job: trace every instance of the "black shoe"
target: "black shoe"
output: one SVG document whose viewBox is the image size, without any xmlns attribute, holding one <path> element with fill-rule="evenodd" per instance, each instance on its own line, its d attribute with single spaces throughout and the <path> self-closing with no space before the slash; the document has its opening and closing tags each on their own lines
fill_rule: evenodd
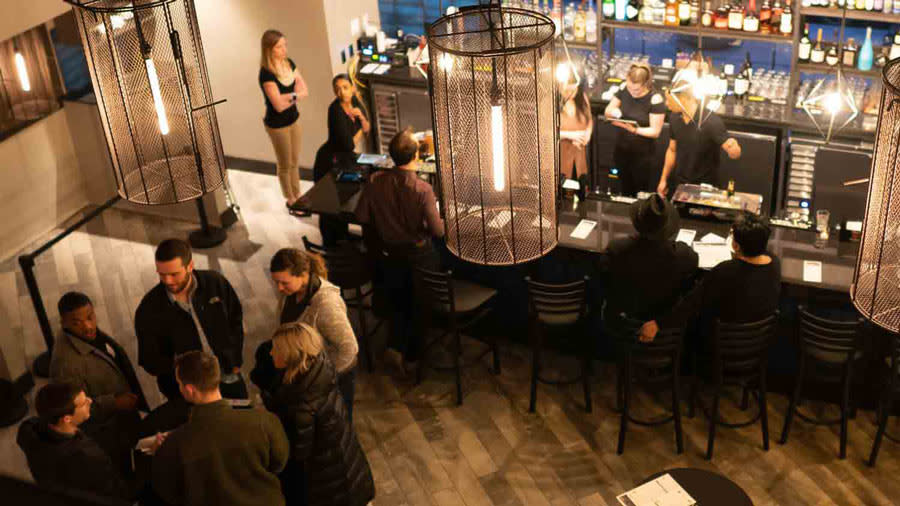
<svg viewBox="0 0 900 506">
<path fill-rule="evenodd" d="M 294 207 L 297 205 L 297 201 L 293 204 L 286 203 L 286 207 L 291 215 L 299 218 L 312 216 L 310 211 L 301 209 L 298 207 Z"/>
</svg>

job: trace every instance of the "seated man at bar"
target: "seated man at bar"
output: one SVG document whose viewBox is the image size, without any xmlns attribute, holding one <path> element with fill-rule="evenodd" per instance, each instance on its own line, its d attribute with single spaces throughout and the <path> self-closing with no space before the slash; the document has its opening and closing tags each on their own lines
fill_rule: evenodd
<svg viewBox="0 0 900 506">
<path fill-rule="evenodd" d="M 681 71 L 676 75 L 671 89 L 666 92 L 666 105 L 670 112 L 669 117 L 671 136 L 665 156 L 663 168 L 657 188 L 657 192 L 664 197 L 670 195 L 679 184 L 696 184 L 707 183 L 720 188 L 722 184 L 719 174 L 720 158 L 721 151 L 725 151 L 728 157 L 735 160 L 741 157 L 741 148 L 736 139 L 730 137 L 721 118 L 714 112 L 701 109 L 701 102 L 696 98 L 694 90 L 698 82 L 696 71 L 690 68 Z"/>
<path fill-rule="evenodd" d="M 149 411 L 146 401 L 131 362 L 123 347 L 97 327 L 97 319 L 92 302 L 87 295 L 77 292 L 68 292 L 57 302 L 63 330 L 53 346 L 50 367 L 50 379 L 58 383 L 71 383 L 78 386 L 93 400 L 90 419 L 85 423 L 83 429 L 89 434 L 110 454 L 117 466 L 123 467 L 130 466 L 130 450 L 137 438 L 138 425 L 141 419 L 138 410 Z"/>
<path fill-rule="evenodd" d="M 610 322 L 623 313 L 631 318 L 645 321 L 664 315 L 688 288 L 697 271 L 699 257 L 687 244 L 673 240 L 679 229 L 679 216 L 673 205 L 658 195 L 654 194 L 648 198 L 635 202 L 631 207 L 631 221 L 638 234 L 611 240 L 600 262 L 607 281 L 604 321 Z"/>
<path fill-rule="evenodd" d="M 190 245 L 181 239 L 168 239 L 159 244 L 155 254 L 156 267 L 160 283 L 145 295 L 137 309 L 135 319 L 139 364 L 150 374 L 156 377 L 161 393 L 171 400 L 180 398 L 173 367 L 174 356 L 192 350 L 209 351 L 218 357 L 225 371 L 222 377 L 222 392 L 227 399 L 248 399 L 248 391 L 240 372 L 243 360 L 242 351 L 244 338 L 242 306 L 234 290 L 226 278 L 216 271 L 206 270 L 195 270 Z"/>
<path fill-rule="evenodd" d="M 430 184 L 418 178 L 416 171 L 419 163 L 418 144 L 413 137 L 411 128 L 407 128 L 393 137 L 388 149 L 396 167 L 373 174 L 363 191 L 356 212 L 357 220 L 369 229 L 365 233 L 375 235 L 382 254 L 385 282 L 392 309 L 391 326 L 391 340 L 385 359 L 402 370 L 402 361 L 406 360 L 411 366 L 418 358 L 419 323 L 413 313 L 412 276 L 414 267 L 436 268 L 439 262 L 431 238 L 444 236 L 444 224 L 438 212 L 434 191 Z"/>
<path fill-rule="evenodd" d="M 700 333 L 709 338 L 716 319 L 730 323 L 743 323 L 761 320 L 773 314 L 778 307 L 781 278 L 780 261 L 766 250 L 770 232 L 769 226 L 763 218 L 748 212 L 743 212 L 733 224 L 731 232 L 732 259 L 719 264 L 706 274 L 698 285 L 666 315 L 646 323 L 641 327 L 640 337 L 641 341 L 653 341 L 660 327 L 667 328 L 684 324 L 692 315 L 700 314 Z"/>
<path fill-rule="evenodd" d="M 131 499 L 135 498 L 134 488 L 124 480 L 120 471 L 113 463 L 108 454 L 89 436 L 80 430 L 80 426 L 91 417 L 92 401 L 81 388 L 71 383 L 49 383 L 40 389 L 35 398 L 35 407 L 38 415 L 23 422 L 18 429 L 17 444 L 25 454 L 29 468 L 36 482 L 41 486 L 61 491 L 77 491 L 107 498 Z"/>
</svg>

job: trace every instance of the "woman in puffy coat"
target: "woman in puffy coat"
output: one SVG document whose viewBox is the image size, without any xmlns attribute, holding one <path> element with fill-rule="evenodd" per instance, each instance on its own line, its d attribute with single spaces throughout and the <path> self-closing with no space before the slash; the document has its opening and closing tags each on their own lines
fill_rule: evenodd
<svg viewBox="0 0 900 506">
<path fill-rule="evenodd" d="M 289 463 L 282 474 L 282 485 L 288 505 L 307 504 L 311 506 L 364 506 L 375 497 L 374 483 L 370 468 L 352 427 L 347 421 L 344 404 L 337 387 L 334 368 L 325 352 L 322 337 L 313 327 L 305 323 L 295 322 L 280 326 L 272 338 L 272 357 L 275 367 L 283 370 L 283 384 L 276 389 L 269 407 L 281 420 L 291 444 L 291 455 Z"/>
</svg>

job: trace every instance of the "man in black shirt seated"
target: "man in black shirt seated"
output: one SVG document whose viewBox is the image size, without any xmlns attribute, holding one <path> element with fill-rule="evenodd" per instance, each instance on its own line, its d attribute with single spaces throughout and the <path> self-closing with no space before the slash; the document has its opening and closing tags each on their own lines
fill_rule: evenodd
<svg viewBox="0 0 900 506">
<path fill-rule="evenodd" d="M 666 328 L 684 324 L 688 318 L 698 313 L 701 315 L 701 330 L 706 336 L 715 320 L 732 323 L 743 323 L 761 320 L 773 314 L 777 310 L 780 291 L 781 271 L 778 259 L 765 251 L 771 230 L 763 218 L 748 212 L 743 212 L 732 226 L 732 259 L 721 263 L 712 269 L 692 291 L 664 317 L 647 322 L 642 326 L 640 337 L 642 341 L 652 341 L 661 326 Z"/>
<path fill-rule="evenodd" d="M 694 96 L 694 88 L 698 79 L 695 69 L 689 68 L 681 71 L 675 78 L 672 89 L 666 92 L 666 105 L 670 111 L 669 118 L 671 135 L 660 179 L 656 191 L 664 197 L 671 193 L 679 184 L 689 183 L 694 184 L 706 183 L 722 188 L 719 172 L 721 149 L 732 159 L 740 159 L 741 149 L 737 140 L 730 136 L 722 120 L 715 112 L 702 110 L 703 104 Z"/>
<path fill-rule="evenodd" d="M 35 405 L 38 416 L 27 420 L 18 428 L 17 443 L 26 456 L 29 468 L 36 482 L 41 486 L 64 492 L 75 490 L 105 497 L 132 499 L 136 496 L 132 487 L 127 484 L 107 454 L 88 436 L 79 430 L 79 426 L 90 418 L 92 400 L 78 387 L 70 383 L 51 383 L 41 388 L 36 396 Z"/>
<path fill-rule="evenodd" d="M 672 240 L 679 228 L 679 216 L 671 203 L 655 194 L 648 198 L 635 202 L 631 208 L 631 221 L 638 234 L 628 237 L 611 240 L 605 254 L 601 259 L 601 269 L 606 273 L 606 304 L 604 317 L 607 322 L 623 313 L 629 317 L 644 320 L 656 318 L 673 305 L 687 288 L 697 270 L 698 256 L 688 245 Z"/>
</svg>

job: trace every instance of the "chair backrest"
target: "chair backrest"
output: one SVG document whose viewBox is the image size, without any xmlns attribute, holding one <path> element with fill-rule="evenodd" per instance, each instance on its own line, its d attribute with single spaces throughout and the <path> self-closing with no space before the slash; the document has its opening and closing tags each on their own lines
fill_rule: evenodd
<svg viewBox="0 0 900 506">
<path fill-rule="evenodd" d="M 765 318 L 754 322 L 740 323 L 728 323 L 717 320 L 713 345 L 714 359 L 725 373 L 731 372 L 735 374 L 752 373 L 765 365 L 769 348 L 773 342 L 777 326 L 778 314 L 777 312 Z"/>
<path fill-rule="evenodd" d="M 623 312 L 618 315 L 608 318 L 607 331 L 609 331 L 618 349 L 626 356 L 630 354 L 639 362 L 643 359 L 655 359 L 667 357 L 677 360 L 681 352 L 684 332 L 682 328 L 660 328 L 653 341 L 647 342 L 640 342 L 638 334 L 644 322 L 631 318 Z"/>
<path fill-rule="evenodd" d="M 798 306 L 800 345 L 805 351 L 814 352 L 820 352 L 832 354 L 844 354 L 846 357 L 845 361 L 850 361 L 862 345 L 862 338 L 863 321 L 860 317 L 855 320 L 831 320 L 810 313 L 803 305 Z"/>
<path fill-rule="evenodd" d="M 324 247 L 309 240 L 307 236 L 303 236 L 304 247 L 309 252 L 320 255 L 324 258 L 328 271 L 328 280 L 342 289 L 357 289 L 371 281 L 372 275 L 365 255 L 352 244 L 343 244 L 333 247 Z"/>
<path fill-rule="evenodd" d="M 454 314 L 456 310 L 454 296 L 454 288 L 452 276 L 452 271 L 440 272 L 418 267 L 414 269 L 414 281 L 421 296 L 426 298 L 430 304 L 432 308 L 438 310 Z"/>
<path fill-rule="evenodd" d="M 590 278 L 586 276 L 581 280 L 572 283 L 560 284 L 547 284 L 534 281 L 529 277 L 525 278 L 528 290 L 530 315 L 534 318 L 551 324 L 555 322 L 573 323 L 584 317 L 587 312 L 587 287 Z"/>
</svg>

